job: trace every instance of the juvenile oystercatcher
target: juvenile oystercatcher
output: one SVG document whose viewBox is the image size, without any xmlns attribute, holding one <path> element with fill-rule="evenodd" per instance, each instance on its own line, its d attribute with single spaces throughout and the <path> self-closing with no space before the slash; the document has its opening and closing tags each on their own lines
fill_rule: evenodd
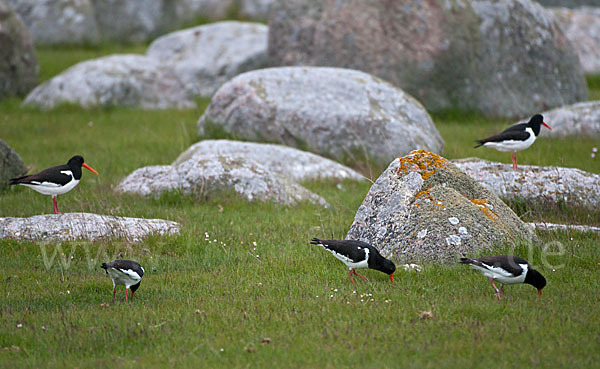
<svg viewBox="0 0 600 369">
<path fill-rule="evenodd" d="M 475 148 L 482 146 L 490 147 L 502 152 L 512 152 L 513 169 L 517 169 L 517 165 L 516 152 L 526 149 L 534 143 L 540 131 L 542 125 L 551 130 L 552 128 L 543 121 L 543 116 L 539 114 L 535 114 L 527 123 L 519 123 L 512 126 L 500 133 L 484 139 L 476 140 L 478 144 Z"/>
<path fill-rule="evenodd" d="M 126 289 L 125 294 L 127 303 L 128 301 L 128 289 L 131 289 L 131 297 L 133 297 L 134 293 L 140 286 L 141 281 L 144 274 L 144 268 L 138 263 L 134 261 L 117 259 L 111 262 L 102 264 L 101 266 L 111 278 L 113 283 L 113 302 L 115 301 L 116 287 L 118 285 L 124 285 Z"/>
<path fill-rule="evenodd" d="M 36 191 L 46 195 L 51 195 L 53 200 L 53 214 L 60 214 L 57 204 L 56 196 L 67 192 L 73 189 L 79 182 L 82 175 L 82 166 L 97 175 L 98 172 L 86 164 L 82 156 L 76 155 L 71 158 L 67 164 L 53 167 L 44 170 L 38 173 L 11 179 L 9 185 L 22 185 L 33 189 Z"/>
<path fill-rule="evenodd" d="M 349 274 L 352 282 L 354 284 L 353 274 L 368 281 L 368 278 L 356 273 L 355 269 L 362 268 L 368 268 L 377 270 L 388 274 L 393 284 L 393 274 L 396 268 L 394 263 L 380 255 L 376 248 L 362 241 L 350 240 L 321 240 L 317 238 L 313 238 L 310 243 L 316 245 L 321 246 L 334 255 L 338 259 L 348 266 L 349 270 Z"/>
<path fill-rule="evenodd" d="M 501 293 L 504 297 L 504 284 L 514 284 L 525 283 L 534 286 L 538 291 L 538 296 L 542 296 L 542 290 L 546 284 L 546 280 L 539 272 L 532 268 L 528 261 L 522 258 L 508 255 L 499 255 L 472 259 L 466 258 L 461 258 L 459 263 L 468 265 L 477 270 L 485 276 L 489 278 L 490 283 L 496 292 L 496 296 L 501 300 Z M 494 283 L 494 279 L 498 281 L 502 284 L 499 290 Z"/>
</svg>

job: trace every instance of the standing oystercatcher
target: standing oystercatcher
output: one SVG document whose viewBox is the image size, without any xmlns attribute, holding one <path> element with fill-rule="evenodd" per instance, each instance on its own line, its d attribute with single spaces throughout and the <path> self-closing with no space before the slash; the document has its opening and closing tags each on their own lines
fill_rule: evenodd
<svg viewBox="0 0 600 369">
<path fill-rule="evenodd" d="M 466 258 L 461 258 L 459 263 L 463 264 L 467 264 L 489 278 L 489 280 L 496 292 L 496 296 L 501 299 L 500 292 L 504 296 L 503 284 L 512 284 L 527 283 L 538 289 L 538 296 L 542 296 L 542 290 L 546 284 L 546 279 L 537 271 L 531 267 L 527 260 L 518 257 L 507 255 L 499 255 L 497 256 L 491 256 L 472 259 Z M 498 281 L 502 284 L 500 290 L 494 285 L 494 280 Z"/>
<path fill-rule="evenodd" d="M 310 243 L 321 246 L 333 254 L 338 259 L 348 266 L 349 270 L 349 274 L 352 282 L 354 284 L 353 274 L 368 281 L 368 278 L 356 273 L 355 269 L 360 268 L 368 268 L 377 270 L 388 274 L 393 284 L 393 274 L 396 268 L 394 263 L 380 255 L 376 248 L 362 241 L 350 240 L 320 240 L 317 238 L 313 238 Z"/>
<path fill-rule="evenodd" d="M 26 186 L 46 195 L 51 195 L 53 200 L 53 214 L 60 214 L 57 204 L 56 196 L 67 192 L 73 189 L 79 182 L 82 175 L 82 166 L 91 171 L 97 176 L 98 172 L 86 164 L 82 156 L 76 155 L 71 158 L 67 164 L 53 167 L 44 170 L 36 174 L 28 175 L 16 178 L 10 179 L 10 185 L 21 185 Z"/>
<path fill-rule="evenodd" d="M 129 260 L 120 260 L 118 259 L 111 262 L 102 264 L 101 266 L 111 278 L 113 283 L 113 302 L 115 301 L 116 287 L 118 285 L 124 285 L 126 289 L 126 300 L 128 303 L 128 289 L 131 288 L 131 297 L 133 297 L 134 293 L 140 286 L 141 280 L 144 274 L 144 270 L 139 263 Z"/>
<path fill-rule="evenodd" d="M 512 152 L 513 169 L 517 169 L 516 152 L 526 149 L 534 143 L 540 131 L 542 125 L 551 130 L 552 128 L 543 121 L 543 116 L 539 114 L 535 114 L 527 123 L 518 123 L 508 128 L 499 134 L 483 139 L 477 140 L 478 144 L 475 148 L 482 146 L 490 147 L 502 152 Z"/>
</svg>

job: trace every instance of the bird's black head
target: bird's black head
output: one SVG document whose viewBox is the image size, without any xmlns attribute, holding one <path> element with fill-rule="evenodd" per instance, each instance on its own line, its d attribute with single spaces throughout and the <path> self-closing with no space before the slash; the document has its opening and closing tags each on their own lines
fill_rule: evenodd
<svg viewBox="0 0 600 369">
<path fill-rule="evenodd" d="M 131 286 L 130 289 L 131 289 L 132 295 L 133 297 L 133 295 L 137 290 L 140 287 L 141 281 L 136 284 Z"/>
<path fill-rule="evenodd" d="M 540 297 L 542 293 L 542 289 L 546 286 L 546 280 L 544 276 L 542 275 L 537 271 L 533 269 L 529 269 L 527 273 L 524 282 L 533 286 L 538 290 L 538 294 Z"/>
<path fill-rule="evenodd" d="M 82 166 L 84 162 L 84 158 L 83 157 L 79 155 L 75 155 L 68 161 L 67 165 L 74 167 L 80 167 Z"/>
<path fill-rule="evenodd" d="M 552 128 L 547 124 L 543 121 L 543 116 L 540 114 L 535 114 L 529 121 L 527 125 L 532 128 L 533 131 L 536 136 L 538 136 L 541 128 L 541 125 L 543 125 L 549 129 L 552 130 Z"/>
<path fill-rule="evenodd" d="M 379 256 L 375 266 L 371 267 L 371 268 L 382 272 L 388 274 L 390 277 L 391 282 L 393 283 L 393 273 L 395 272 L 396 268 L 395 264 L 391 261 L 381 256 Z"/>
<path fill-rule="evenodd" d="M 97 171 L 86 164 L 85 165 L 84 159 L 83 157 L 79 155 L 75 155 L 69 160 L 67 164 L 74 174 L 76 179 L 77 179 L 81 178 L 81 168 L 82 166 L 97 175 L 98 173 Z"/>
</svg>

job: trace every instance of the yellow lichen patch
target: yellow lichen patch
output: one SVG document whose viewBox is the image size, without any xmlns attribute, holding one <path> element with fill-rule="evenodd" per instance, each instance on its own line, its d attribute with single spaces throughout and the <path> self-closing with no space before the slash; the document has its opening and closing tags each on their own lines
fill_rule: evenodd
<svg viewBox="0 0 600 369">
<path fill-rule="evenodd" d="M 398 174 L 407 174 L 412 167 L 422 172 L 421 177 L 425 180 L 435 173 L 439 168 L 445 168 L 449 162 L 448 160 L 434 153 L 424 150 L 416 150 L 403 157 L 399 158 L 400 162 L 400 166 L 397 171 Z"/>
<path fill-rule="evenodd" d="M 426 195 L 429 199 L 429 200 L 433 201 L 433 198 L 428 189 L 421 191 L 415 195 L 415 200 L 424 195 Z"/>
<path fill-rule="evenodd" d="M 487 205 L 487 200 L 483 199 L 472 199 L 471 202 L 475 204 L 478 208 L 482 210 L 485 215 L 493 221 L 495 222 L 496 221 L 494 217 L 494 216 L 498 217 L 498 215 L 489 209 Z"/>
</svg>

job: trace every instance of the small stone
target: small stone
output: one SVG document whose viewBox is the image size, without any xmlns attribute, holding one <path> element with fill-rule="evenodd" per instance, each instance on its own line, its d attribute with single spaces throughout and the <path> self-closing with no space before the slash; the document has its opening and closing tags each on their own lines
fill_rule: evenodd
<svg viewBox="0 0 600 369">
<path fill-rule="evenodd" d="M 455 217 L 451 217 L 447 220 L 452 224 L 455 225 L 459 223 L 459 219 Z"/>
</svg>

